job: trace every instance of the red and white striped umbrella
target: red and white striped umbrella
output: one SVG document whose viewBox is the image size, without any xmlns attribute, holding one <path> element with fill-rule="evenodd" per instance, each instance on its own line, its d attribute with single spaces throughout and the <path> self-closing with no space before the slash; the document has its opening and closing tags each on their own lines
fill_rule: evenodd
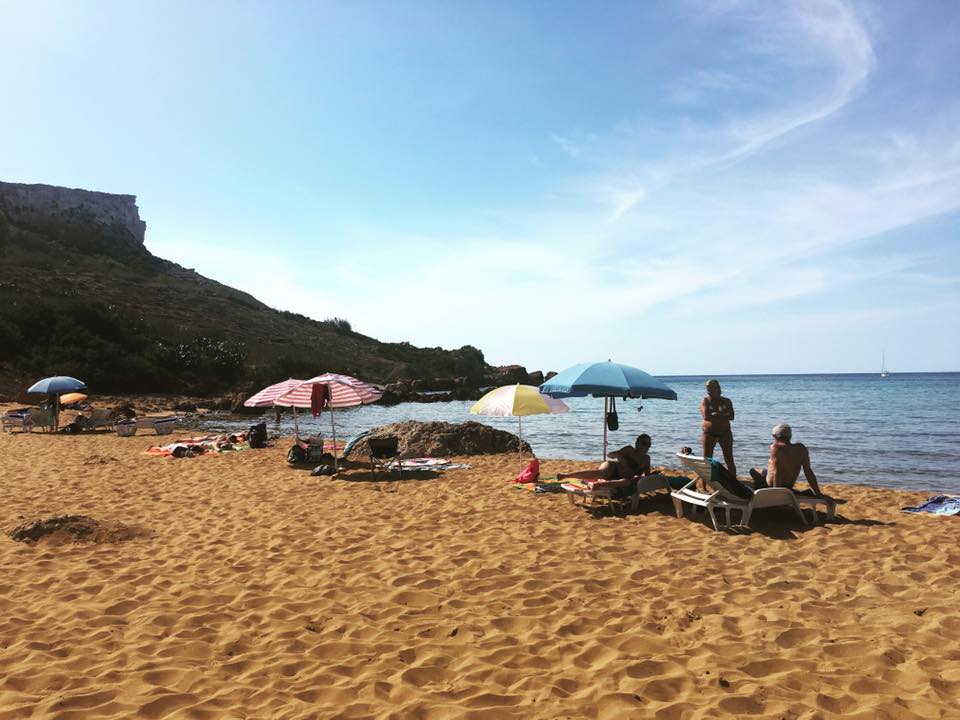
<svg viewBox="0 0 960 720">
<path fill-rule="evenodd" d="M 269 407 L 274 405 L 276 400 L 283 395 L 300 386 L 305 381 L 291 378 L 291 379 L 277 383 L 261 390 L 246 400 L 243 404 L 248 407 Z"/>
<path fill-rule="evenodd" d="M 380 400 L 383 392 L 374 386 L 350 376 L 328 373 L 307 380 L 294 389 L 277 398 L 275 402 L 277 405 L 298 408 L 311 408 L 314 385 L 325 385 L 330 389 L 331 427 L 334 444 L 334 471 L 336 475 L 339 471 L 336 447 L 336 434 L 333 408 L 354 406 L 367 404 Z"/>
<path fill-rule="evenodd" d="M 346 375 L 328 373 L 310 379 L 282 395 L 277 397 L 275 404 L 288 407 L 310 408 L 313 385 L 326 385 L 330 388 L 331 397 L 330 406 L 335 408 L 348 407 L 372 403 L 382 398 L 382 391 L 372 385 Z"/>
</svg>

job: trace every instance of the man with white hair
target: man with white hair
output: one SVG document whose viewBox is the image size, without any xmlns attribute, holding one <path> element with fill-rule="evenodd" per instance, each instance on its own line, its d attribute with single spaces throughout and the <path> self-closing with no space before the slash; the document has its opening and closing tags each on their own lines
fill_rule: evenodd
<svg viewBox="0 0 960 720">
<path fill-rule="evenodd" d="M 772 431 L 774 441 L 770 448 L 770 457 L 766 469 L 754 468 L 749 471 L 757 489 L 768 487 L 784 487 L 793 489 L 798 479 L 801 470 L 815 497 L 823 497 L 818 485 L 816 477 L 811 467 L 808 450 L 802 443 L 791 443 L 792 429 L 788 424 L 782 423 L 775 426 Z"/>
</svg>

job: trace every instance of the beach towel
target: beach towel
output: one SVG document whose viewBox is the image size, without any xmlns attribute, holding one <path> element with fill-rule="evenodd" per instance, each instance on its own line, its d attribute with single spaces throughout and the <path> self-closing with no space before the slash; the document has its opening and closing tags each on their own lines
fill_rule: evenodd
<svg viewBox="0 0 960 720">
<path fill-rule="evenodd" d="M 921 513 L 927 513 L 939 515 L 955 515 L 960 514 L 960 497 L 942 495 L 938 495 L 930 498 L 918 506 L 914 507 L 903 507 L 902 512 Z"/>
<path fill-rule="evenodd" d="M 754 494 L 754 490 L 739 481 L 724 465 L 712 458 L 708 459 L 712 469 L 711 481 L 719 484 L 728 492 L 735 497 L 745 500 L 750 500 Z"/>
<path fill-rule="evenodd" d="M 322 409 L 328 405 L 329 401 L 329 389 L 327 385 L 323 384 L 313 384 L 311 391 L 311 412 L 314 417 L 318 417 L 321 413 Z"/>
<path fill-rule="evenodd" d="M 560 493 L 564 492 L 563 483 L 557 482 L 544 482 L 540 483 L 536 483 L 534 487 L 534 492 L 538 494 L 556 493 Z"/>
<path fill-rule="evenodd" d="M 146 451 L 147 454 L 157 457 L 193 457 L 221 452 L 231 452 L 249 449 L 249 445 L 245 442 L 239 441 L 218 447 L 217 441 L 220 436 L 216 435 L 201 436 L 177 440 L 166 445 L 149 447 Z"/>
<path fill-rule="evenodd" d="M 472 466 L 462 463 L 454 463 L 448 459 L 440 458 L 412 458 L 399 461 L 394 461 L 390 463 L 390 469 L 402 468 L 403 472 L 441 471 L 457 469 L 468 469 Z"/>
<path fill-rule="evenodd" d="M 370 430 L 365 430 L 356 435 L 348 441 L 342 452 L 342 457 L 346 458 L 350 453 L 359 441 L 370 434 Z"/>
</svg>

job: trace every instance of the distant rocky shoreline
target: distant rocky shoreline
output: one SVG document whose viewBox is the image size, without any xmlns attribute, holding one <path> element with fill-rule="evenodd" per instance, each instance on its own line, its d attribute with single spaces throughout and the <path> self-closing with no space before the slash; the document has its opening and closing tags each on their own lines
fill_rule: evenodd
<svg viewBox="0 0 960 720">
<path fill-rule="evenodd" d="M 410 402 L 430 403 L 477 400 L 491 388 L 518 383 L 537 386 L 553 376 L 555 372 L 528 371 L 521 366 L 513 365 L 494 368 L 478 382 L 472 382 L 466 377 L 405 380 L 383 385 L 384 393 L 378 404 L 393 405 Z M 255 416 L 263 414 L 264 409 L 244 407 L 243 402 L 261 388 L 249 388 L 243 391 L 207 397 L 191 395 L 149 394 L 132 394 L 126 395 L 98 394 L 91 390 L 90 400 L 94 405 L 113 409 L 122 414 L 128 410 L 130 415 L 169 412 L 203 415 L 214 413 Z M 24 392 L 8 397 L 0 395 L 0 403 L 34 404 L 37 398 Z"/>
</svg>

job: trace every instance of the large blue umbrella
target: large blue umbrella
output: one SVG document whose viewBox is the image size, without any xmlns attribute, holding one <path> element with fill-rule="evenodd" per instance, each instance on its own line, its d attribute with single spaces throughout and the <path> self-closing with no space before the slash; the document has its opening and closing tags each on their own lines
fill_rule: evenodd
<svg viewBox="0 0 960 720">
<path fill-rule="evenodd" d="M 52 376 L 41 380 L 33 384 L 27 391 L 29 393 L 40 393 L 44 394 L 57 393 L 57 394 L 85 390 L 87 386 L 81 381 L 72 377 L 66 376 Z"/>
<path fill-rule="evenodd" d="M 58 426 L 60 407 L 59 398 L 60 394 L 85 390 L 87 386 L 83 382 L 75 378 L 68 376 L 52 376 L 41 380 L 33 384 L 27 391 L 29 393 L 36 393 L 54 395 L 54 429 L 57 430 Z"/>
<path fill-rule="evenodd" d="M 633 367 L 607 361 L 607 362 L 582 363 L 566 369 L 540 385 L 541 392 L 556 398 L 585 396 L 604 397 L 604 422 L 603 455 L 605 460 L 607 451 L 607 430 L 606 419 L 610 397 L 639 398 L 655 398 L 673 400 L 677 399 L 676 392 L 665 384 L 642 370 Z"/>
</svg>

